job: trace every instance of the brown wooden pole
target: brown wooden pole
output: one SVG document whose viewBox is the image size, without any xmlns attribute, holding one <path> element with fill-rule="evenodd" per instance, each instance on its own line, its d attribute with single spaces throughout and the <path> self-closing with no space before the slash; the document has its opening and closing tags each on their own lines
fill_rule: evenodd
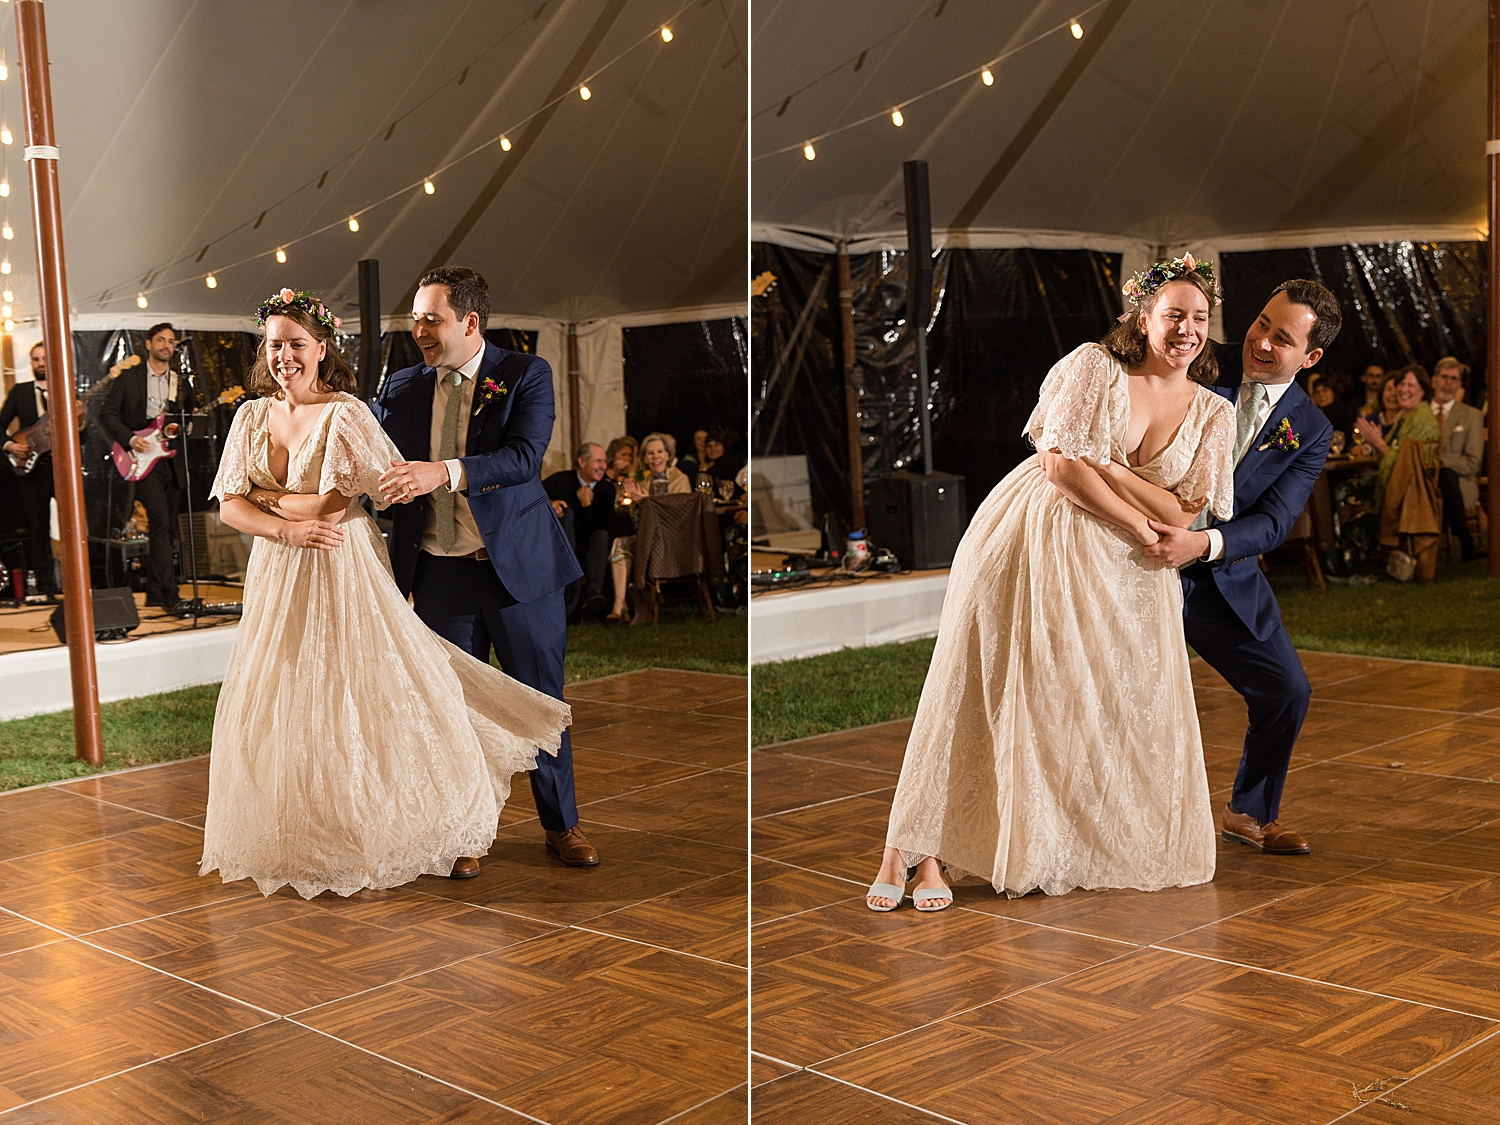
<svg viewBox="0 0 1500 1125">
<path fill-rule="evenodd" d="M 1486 147 L 1488 215 L 1487 372 L 1488 455 L 1487 460 L 1489 536 L 1488 575 L 1500 578 L 1500 510 L 1496 500 L 1500 485 L 1500 0 L 1488 0 L 1489 37 L 1488 50 L 1488 142 Z"/>
<path fill-rule="evenodd" d="M 853 299 L 850 260 L 844 245 L 840 243 L 837 258 L 847 436 L 852 519 L 852 527 L 856 530 L 867 526 L 864 495 L 861 435 L 859 420 L 859 398 L 855 375 L 857 363 L 852 303 Z"/>
<path fill-rule="evenodd" d="M 96 767 L 103 762 L 92 600 L 90 586 L 79 436 L 75 419 L 76 389 L 70 330 L 57 167 L 58 155 L 53 126 L 43 0 L 17 0 L 15 8 L 27 135 L 26 158 L 29 170 L 43 332 L 47 361 L 55 494 L 59 509 L 67 638 L 70 659 L 76 756 Z"/>
</svg>

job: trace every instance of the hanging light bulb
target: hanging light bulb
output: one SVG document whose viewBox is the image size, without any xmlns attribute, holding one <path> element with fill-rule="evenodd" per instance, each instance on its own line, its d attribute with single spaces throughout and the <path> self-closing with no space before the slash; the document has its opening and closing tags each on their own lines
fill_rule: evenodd
<svg viewBox="0 0 1500 1125">
<path fill-rule="evenodd" d="M 145 293 L 140 293 L 136 299 L 136 303 L 139 308 L 144 309 L 148 307 L 148 301 Z"/>
<path fill-rule="evenodd" d="M 10 196 L 10 186 L 7 179 L 0 179 L 0 198 L 4 198 Z"/>
<path fill-rule="evenodd" d="M 7 289 L 0 295 L 6 303 L 10 303 L 14 301 L 13 292 Z"/>
<path fill-rule="evenodd" d="M 673 41 L 674 36 L 670 27 L 662 26 L 660 33 L 661 37 L 664 43 L 669 43 Z"/>
<path fill-rule="evenodd" d="M 275 254 L 277 262 L 284 264 L 287 260 L 287 256 L 284 248 L 278 248 Z"/>
<path fill-rule="evenodd" d="M 0 144 L 10 146 L 13 142 L 13 135 L 7 126 L 0 125 Z"/>
<path fill-rule="evenodd" d="M 1070 20 L 1070 30 L 1073 37 L 1077 40 L 1081 40 L 1084 35 L 1084 29 L 1077 19 Z"/>
<path fill-rule="evenodd" d="M 7 255 L 4 260 L 0 260 L 0 275 L 10 275 L 12 268 Z"/>
<path fill-rule="evenodd" d="M 7 240 L 12 240 L 14 237 L 14 230 L 7 220 L 0 224 L 0 236 Z"/>
<path fill-rule="evenodd" d="M 424 180 L 423 189 L 426 194 L 431 195 L 435 194 L 435 186 L 430 179 Z"/>
<path fill-rule="evenodd" d="M 511 151 L 512 145 L 508 137 L 502 136 L 499 143 L 502 151 Z"/>
<path fill-rule="evenodd" d="M 807 142 L 803 148 L 803 154 L 806 160 L 811 161 L 816 160 L 816 151 L 812 142 Z"/>
<path fill-rule="evenodd" d="M 579 89 L 581 99 L 585 101 L 589 100 L 592 96 L 590 88 L 586 85 L 582 85 Z"/>
<path fill-rule="evenodd" d="M 213 289 L 217 287 L 218 283 L 215 275 L 210 272 L 205 279 L 205 284 L 209 289 Z"/>
<path fill-rule="evenodd" d="M 8 79 L 8 66 L 3 57 L 0 57 L 0 81 L 4 81 Z"/>
<path fill-rule="evenodd" d="M 981 72 L 981 78 L 984 85 L 989 86 L 993 86 L 994 82 L 994 77 L 992 72 L 987 68 Z"/>
<path fill-rule="evenodd" d="M 899 108 L 892 110 L 891 119 L 894 126 L 899 127 L 904 126 L 904 117 L 900 109 Z"/>
<path fill-rule="evenodd" d="M 10 318 L 13 314 L 13 309 L 11 305 L 7 304 L 3 305 L 0 305 L 0 315 L 6 318 Z"/>
<path fill-rule="evenodd" d="M 351 216 L 348 221 L 348 227 L 351 232 L 355 232 L 359 231 L 360 227 L 357 217 Z"/>
<path fill-rule="evenodd" d="M 10 319 L 5 319 L 3 322 L 3 329 L 6 334 L 11 334 L 14 330 L 14 321 Z"/>
</svg>

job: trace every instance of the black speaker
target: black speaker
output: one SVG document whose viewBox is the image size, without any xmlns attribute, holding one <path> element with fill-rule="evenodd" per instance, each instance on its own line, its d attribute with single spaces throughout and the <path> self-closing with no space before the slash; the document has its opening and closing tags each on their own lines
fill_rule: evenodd
<svg viewBox="0 0 1500 1125">
<path fill-rule="evenodd" d="M 127 587 L 92 589 L 95 635 L 97 641 L 121 639 L 139 625 L 139 617 L 131 589 Z M 66 602 L 58 605 L 51 617 L 51 625 L 60 642 L 67 644 L 65 616 Z"/>
<path fill-rule="evenodd" d="M 899 471 L 887 478 L 868 482 L 866 508 L 872 545 L 891 549 L 905 568 L 915 570 L 941 569 L 950 566 L 968 520 L 963 476 L 939 472 L 928 475 Z"/>
</svg>

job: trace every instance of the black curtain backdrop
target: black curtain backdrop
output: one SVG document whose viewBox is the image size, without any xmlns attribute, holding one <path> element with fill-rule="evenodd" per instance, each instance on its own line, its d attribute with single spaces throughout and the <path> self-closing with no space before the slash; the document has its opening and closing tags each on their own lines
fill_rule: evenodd
<svg viewBox="0 0 1500 1125">
<path fill-rule="evenodd" d="M 1058 360 L 1080 344 L 1101 338 L 1121 311 L 1119 288 L 1120 255 L 1093 251 L 1020 249 L 935 252 L 933 314 L 929 330 L 929 369 L 935 469 L 964 474 L 971 513 L 1006 473 L 1031 453 L 1021 435 L 1045 375 Z M 806 454 L 815 513 L 834 511 L 851 520 L 836 261 L 833 256 L 757 242 L 752 248 L 753 276 L 770 271 L 777 279 L 764 295 L 752 301 L 754 408 L 753 451 L 761 455 Z M 914 338 L 905 321 L 905 253 L 888 251 L 851 257 L 856 362 L 864 477 L 869 481 L 921 463 Z M 810 329 L 799 355 L 787 352 L 798 323 L 826 270 L 826 281 L 810 316 Z"/>
<path fill-rule="evenodd" d="M 1465 401 L 1478 406 L 1484 401 L 1486 357 L 1485 297 L 1487 282 L 1487 245 L 1481 242 L 1424 243 L 1394 242 L 1222 254 L 1225 334 L 1229 340 L 1242 340 L 1271 292 L 1285 279 L 1304 277 L 1319 281 L 1334 293 L 1343 308 L 1343 329 L 1315 369 L 1350 376 L 1359 400 L 1364 400 L 1357 380 L 1367 365 L 1377 362 L 1389 370 L 1415 361 L 1431 372 L 1437 360 L 1452 354 L 1472 368 Z"/>
<path fill-rule="evenodd" d="M 622 330 L 626 431 L 639 438 L 650 432 L 670 433 L 677 440 L 679 456 L 691 451 L 694 430 L 731 429 L 742 441 L 749 362 L 745 322 L 741 317 L 712 320 L 626 328 Z M 594 439 L 607 442 L 608 436 Z"/>
</svg>

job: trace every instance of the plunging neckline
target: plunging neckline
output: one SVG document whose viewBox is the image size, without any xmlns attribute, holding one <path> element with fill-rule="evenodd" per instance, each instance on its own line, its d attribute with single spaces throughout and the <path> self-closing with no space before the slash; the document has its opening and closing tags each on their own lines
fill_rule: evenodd
<svg viewBox="0 0 1500 1125">
<path fill-rule="evenodd" d="M 284 479 L 278 480 L 270 465 L 270 452 L 273 445 L 268 417 L 265 429 L 266 439 L 268 447 L 267 466 L 268 473 L 281 489 L 286 490 L 292 477 L 292 469 L 297 459 L 307 447 L 323 424 L 328 415 L 328 408 L 336 404 L 337 398 L 330 398 L 327 402 L 320 404 L 323 409 L 293 452 L 289 452 Z M 269 404 L 267 410 L 269 415 Z"/>
<path fill-rule="evenodd" d="M 1124 450 L 1126 467 L 1133 469 L 1140 469 L 1156 464 L 1170 451 L 1177 441 L 1199 401 L 1200 394 L 1205 388 L 1200 384 L 1195 384 L 1187 407 L 1170 437 L 1154 457 L 1147 461 L 1131 464 L 1132 452 L 1139 452 L 1140 444 L 1137 445 L 1135 451 Z M 1120 368 L 1125 372 L 1127 381 L 1124 387 L 1125 399 L 1125 435 L 1128 440 L 1133 408 L 1129 394 L 1129 370 L 1121 363 Z M 1144 443 L 1145 431 L 1143 431 L 1141 445 Z"/>
</svg>

